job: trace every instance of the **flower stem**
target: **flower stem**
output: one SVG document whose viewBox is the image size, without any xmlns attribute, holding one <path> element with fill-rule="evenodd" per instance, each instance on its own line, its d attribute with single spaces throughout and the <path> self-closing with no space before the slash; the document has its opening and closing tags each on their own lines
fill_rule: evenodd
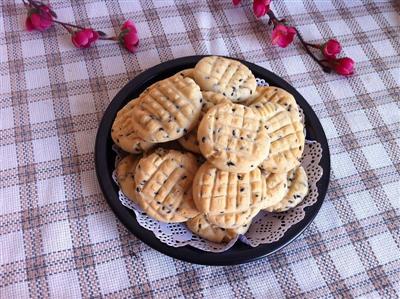
<svg viewBox="0 0 400 299">
<path fill-rule="evenodd" d="M 305 42 L 306 45 L 316 49 L 320 49 L 320 45 L 317 45 Z"/>
<path fill-rule="evenodd" d="M 66 27 L 64 26 L 68 26 L 79 29 L 84 30 L 85 28 L 80 26 L 68 23 L 62 22 L 57 20 L 53 20 L 54 22 L 59 24 L 63 26 L 65 29 Z"/>
<path fill-rule="evenodd" d="M 99 39 L 102 40 L 103 40 L 118 41 L 118 37 L 117 36 L 109 37 L 104 37 L 100 36 Z"/>
<path fill-rule="evenodd" d="M 299 39 L 302 44 L 304 48 L 308 54 L 317 64 L 321 66 L 322 70 L 327 73 L 329 73 L 331 72 L 331 68 L 325 65 L 319 60 L 314 56 L 314 55 L 309 49 L 306 42 L 304 40 L 302 36 L 299 31 L 295 28 L 297 34 Z"/>
<path fill-rule="evenodd" d="M 73 34 L 73 30 L 65 25 L 65 24 L 61 22 L 56 22 L 58 23 L 63 27 L 71 34 Z"/>
</svg>

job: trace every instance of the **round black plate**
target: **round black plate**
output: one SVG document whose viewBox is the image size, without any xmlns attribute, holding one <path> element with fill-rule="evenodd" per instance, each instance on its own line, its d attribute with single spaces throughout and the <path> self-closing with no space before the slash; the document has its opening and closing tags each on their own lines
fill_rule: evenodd
<svg viewBox="0 0 400 299">
<path fill-rule="evenodd" d="M 152 232 L 140 226 L 137 222 L 133 212 L 121 204 L 118 198 L 118 187 L 112 179 L 112 173 L 114 169 L 115 154 L 111 147 L 113 143 L 110 135 L 112 124 L 117 113 L 129 100 L 135 98 L 147 87 L 153 83 L 170 76 L 184 69 L 193 67 L 203 56 L 189 56 L 162 63 L 145 71 L 129 82 L 115 97 L 107 109 L 100 124 L 96 138 L 95 151 L 95 158 L 97 178 L 106 199 L 114 212 L 124 225 L 137 237 L 151 247 L 169 256 L 189 262 L 210 265 L 231 265 L 249 262 L 273 253 L 287 245 L 303 232 L 312 221 L 320 209 L 328 187 L 330 172 L 330 155 L 327 140 L 321 124 L 311 107 L 301 95 L 288 83 L 273 73 L 252 63 L 240 61 L 248 66 L 256 77 L 264 79 L 270 84 L 284 89 L 293 94 L 297 102 L 303 110 L 306 118 L 307 140 L 317 140 L 322 145 L 323 153 L 320 165 L 323 169 L 323 176 L 317 184 L 319 195 L 318 201 L 314 205 L 305 208 L 305 218 L 289 229 L 279 241 L 269 244 L 260 245 L 254 248 L 239 242 L 230 249 L 221 253 L 215 253 L 207 252 L 188 246 L 177 248 L 171 247 L 159 241 Z"/>
</svg>

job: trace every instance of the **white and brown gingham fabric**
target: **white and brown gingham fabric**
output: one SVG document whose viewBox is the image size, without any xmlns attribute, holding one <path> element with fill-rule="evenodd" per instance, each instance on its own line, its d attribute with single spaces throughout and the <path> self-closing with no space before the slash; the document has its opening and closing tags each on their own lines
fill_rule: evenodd
<svg viewBox="0 0 400 299">
<path fill-rule="evenodd" d="M 333 36 L 342 42 L 345 54 L 357 61 L 357 73 L 349 78 L 323 73 L 298 45 L 283 49 L 272 46 L 266 18 L 255 20 L 248 0 L 239 7 L 233 7 L 230 0 L 192 1 L 131 0 L 127 1 L 51 1 L 52 6 L 62 20 L 102 29 L 108 33 L 117 32 L 123 20 L 130 18 L 137 24 L 141 40 L 137 53 L 132 54 L 117 45 L 101 41 L 93 48 L 82 50 L 73 48 L 66 32 L 58 26 L 45 32 L 27 32 L 24 28 L 25 10 L 21 1 L 4 0 L 0 6 L 0 298 L 152 298 L 275 298 L 288 297 L 309 298 L 326 297 L 395 298 L 400 296 L 400 24 L 399 1 L 324 1 L 275 0 L 272 5 L 278 16 L 285 17 L 301 31 L 306 39 L 315 44 Z M 112 98 L 123 85 L 144 70 L 163 61 L 194 54 L 221 54 L 248 60 L 269 69 L 286 79 L 301 92 L 319 116 L 329 140 L 332 162 L 332 177 L 329 191 L 319 214 L 303 235 L 284 249 L 267 258 L 244 265 L 228 267 L 210 267 L 189 264 L 167 257 L 148 247 L 125 229 L 109 208 L 98 186 L 94 168 L 94 140 L 99 121 Z"/>
</svg>

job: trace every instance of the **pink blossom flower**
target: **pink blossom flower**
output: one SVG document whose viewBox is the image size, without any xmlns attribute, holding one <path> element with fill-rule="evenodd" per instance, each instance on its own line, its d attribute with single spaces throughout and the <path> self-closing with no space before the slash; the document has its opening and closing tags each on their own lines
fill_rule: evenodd
<svg viewBox="0 0 400 299">
<path fill-rule="evenodd" d="M 337 54 L 339 54 L 341 51 L 341 47 L 340 43 L 336 40 L 332 39 L 330 39 L 323 45 L 321 49 L 324 56 L 328 59 L 335 59 Z"/>
<path fill-rule="evenodd" d="M 139 38 L 136 27 L 133 21 L 129 20 L 128 20 L 122 25 L 121 30 L 121 32 L 119 36 L 119 38 L 121 42 L 125 47 L 128 51 L 133 52 L 131 53 L 135 52 L 139 44 Z"/>
<path fill-rule="evenodd" d="M 71 39 L 76 48 L 88 48 L 93 44 L 96 42 L 99 37 L 99 34 L 94 30 L 90 28 L 80 30 L 76 31 L 72 34 Z"/>
<path fill-rule="evenodd" d="M 241 2 L 241 0 L 232 0 L 233 5 L 235 5 L 235 6 L 240 4 Z"/>
<path fill-rule="evenodd" d="M 272 34 L 272 44 L 284 48 L 288 46 L 293 40 L 296 34 L 296 31 L 294 27 L 292 27 L 286 26 L 282 24 L 279 24 L 273 29 Z"/>
<path fill-rule="evenodd" d="M 348 76 L 353 74 L 354 72 L 354 67 L 355 63 L 351 58 L 347 57 L 343 58 L 340 58 L 331 62 L 333 65 L 334 70 L 339 74 L 344 76 Z"/>
<path fill-rule="evenodd" d="M 25 23 L 28 31 L 36 30 L 40 31 L 44 31 L 51 27 L 53 23 L 53 19 L 51 14 L 50 11 L 51 11 L 49 7 L 45 5 L 42 5 L 38 7 L 40 8 L 35 8 L 29 9 L 28 14 L 28 16 Z"/>
<path fill-rule="evenodd" d="M 270 9 L 269 7 L 271 0 L 254 0 L 253 3 L 253 9 L 254 15 L 258 18 L 259 18 L 265 15 Z"/>
</svg>

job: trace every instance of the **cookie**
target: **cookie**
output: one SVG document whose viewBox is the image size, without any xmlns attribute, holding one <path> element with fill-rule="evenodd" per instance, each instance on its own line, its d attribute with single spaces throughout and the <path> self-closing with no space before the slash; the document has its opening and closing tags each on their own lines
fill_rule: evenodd
<svg viewBox="0 0 400 299">
<path fill-rule="evenodd" d="M 247 172 L 254 169 L 268 156 L 270 144 L 270 139 L 267 131 L 262 122 L 260 117 L 250 108 L 242 105 L 230 103 L 223 103 L 213 107 L 205 114 L 198 127 L 198 138 L 200 150 L 204 157 L 219 169 L 234 172 Z"/>
<path fill-rule="evenodd" d="M 121 159 L 118 163 L 116 170 L 116 177 L 119 185 L 121 189 L 125 196 L 134 202 L 137 203 L 135 195 L 135 182 L 134 178 L 135 172 L 136 167 L 139 161 L 139 156 L 128 155 Z"/>
<path fill-rule="evenodd" d="M 228 229 L 221 228 L 217 226 L 210 223 L 206 218 L 204 214 L 201 214 L 191 219 L 186 222 L 186 225 L 190 231 L 203 238 L 212 242 L 219 243 L 227 243 L 236 237 L 237 235 L 236 231 Z"/>
<path fill-rule="evenodd" d="M 288 188 L 287 175 L 286 173 L 271 173 L 261 172 L 266 182 L 266 203 L 263 208 L 266 208 L 274 205 L 281 201 L 288 192 Z"/>
<path fill-rule="evenodd" d="M 158 143 L 177 139 L 189 132 L 196 124 L 200 115 L 202 102 L 202 98 L 199 86 L 190 78 L 179 76 L 173 76 L 154 84 L 138 97 L 140 101 L 132 110 L 132 123 L 138 135 L 143 139 L 149 142 Z"/>
<path fill-rule="evenodd" d="M 266 189 L 265 181 L 261 175 L 261 171 L 257 168 L 250 172 L 244 173 L 236 173 L 220 170 L 207 161 L 198 170 L 193 182 L 193 199 L 198 210 L 203 213 L 207 214 L 216 215 L 248 211 L 252 207 L 263 207 L 266 201 L 265 194 Z"/>
<path fill-rule="evenodd" d="M 290 171 L 287 173 L 288 189 L 286 194 L 281 201 L 274 205 L 267 208 L 266 210 L 272 212 L 283 212 L 295 207 L 305 198 L 308 193 L 308 178 L 304 168 L 301 166 L 296 169 Z"/>
<path fill-rule="evenodd" d="M 114 142 L 116 144 L 122 149 L 127 152 L 136 154 L 146 151 L 154 146 L 154 144 L 146 141 L 139 137 L 135 130 L 132 120 L 132 116 L 131 113 L 133 108 L 138 105 L 139 101 L 135 99 L 129 102 L 118 112 L 113 124 L 111 132 L 111 135 Z"/>
<path fill-rule="evenodd" d="M 290 113 L 284 109 L 281 105 L 275 103 L 266 102 L 262 103 L 256 103 L 249 106 L 260 116 L 263 121 L 264 125 L 267 130 L 271 140 L 270 152 L 268 157 L 260 164 L 260 168 L 269 172 L 276 173 L 284 173 L 296 167 L 300 164 L 299 160 L 303 152 L 305 139 L 303 123 L 302 125 L 299 118 L 295 118 L 291 117 Z"/>
<path fill-rule="evenodd" d="M 228 103 L 231 101 L 223 95 L 209 91 L 205 91 L 207 92 L 202 92 L 202 96 L 203 100 L 200 117 L 199 120 L 201 120 L 205 113 L 212 107 L 218 104 L 223 103 Z M 197 138 L 197 131 L 198 125 L 187 134 L 177 140 L 184 148 L 195 153 L 201 153 L 200 151 L 199 144 Z"/>
<path fill-rule="evenodd" d="M 214 215 L 206 214 L 206 217 L 209 222 L 222 228 L 229 229 L 238 229 L 244 225 L 251 222 L 252 220 L 258 213 L 261 209 L 258 207 L 254 206 L 245 211 L 239 212 L 227 213 Z"/>
<path fill-rule="evenodd" d="M 301 122 L 300 118 L 300 114 L 298 106 L 293 95 L 286 91 L 280 88 L 272 86 L 257 86 L 255 94 L 246 101 L 246 105 L 250 106 L 253 105 L 267 103 L 267 102 L 271 103 L 275 103 L 281 105 L 284 109 L 290 113 L 293 122 Z"/>
<path fill-rule="evenodd" d="M 157 220 L 168 223 L 179 222 L 184 222 L 191 218 L 195 217 L 199 213 L 196 209 L 192 197 L 192 182 L 198 167 L 195 156 L 189 153 L 184 153 L 174 150 L 167 150 L 159 148 L 151 154 L 141 159 L 136 167 L 135 180 L 135 195 L 139 205 L 149 216 Z"/>
<path fill-rule="evenodd" d="M 181 71 L 176 74 L 179 75 L 183 77 L 187 77 L 193 79 L 194 79 L 194 75 L 193 74 L 194 68 L 188 68 L 190 69 L 186 69 Z"/>
<path fill-rule="evenodd" d="M 210 56 L 201 59 L 196 65 L 193 72 L 196 83 L 199 84 L 200 88 L 205 91 L 213 91 L 224 95 L 235 102 L 240 102 L 245 100 L 254 93 L 257 85 L 255 78 L 251 71 L 243 64 L 238 61 L 216 56 Z"/>
</svg>

